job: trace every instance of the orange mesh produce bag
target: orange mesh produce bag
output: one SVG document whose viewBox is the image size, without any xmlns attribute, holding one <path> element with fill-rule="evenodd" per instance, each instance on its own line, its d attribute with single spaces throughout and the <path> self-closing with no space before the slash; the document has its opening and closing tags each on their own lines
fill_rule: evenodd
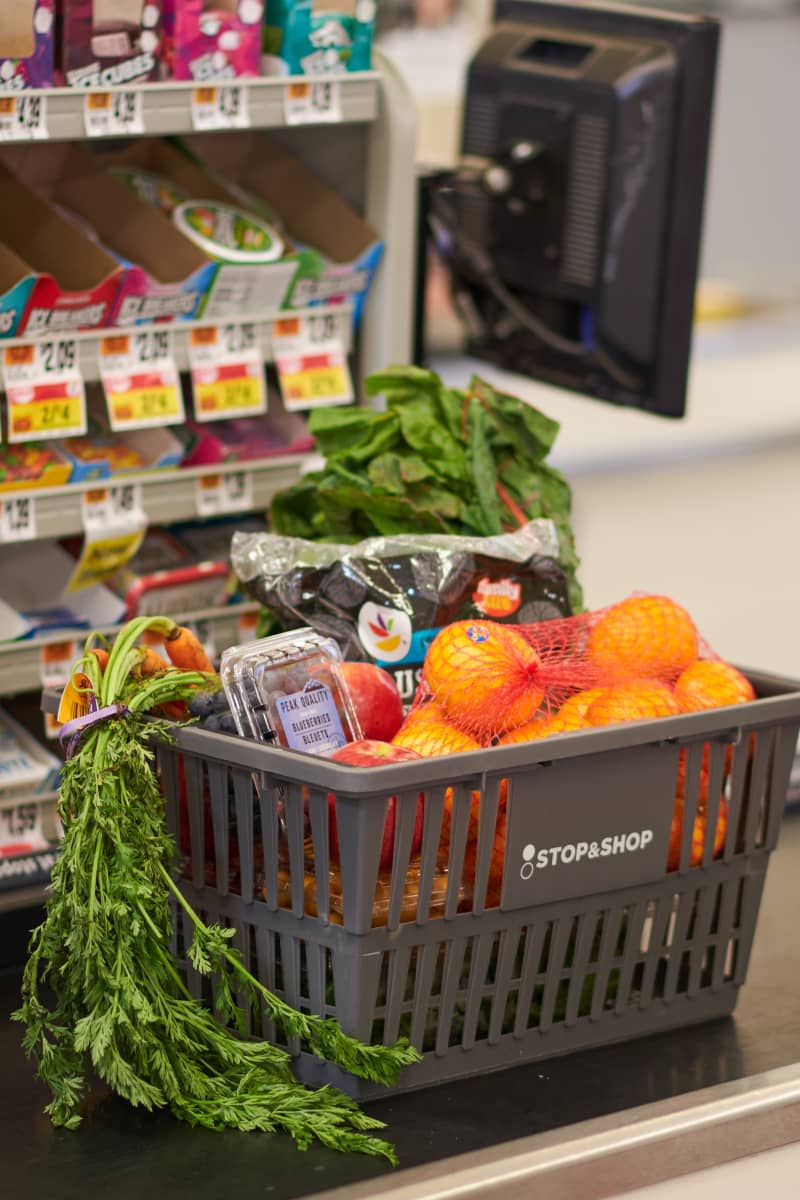
<svg viewBox="0 0 800 1200">
<path fill-rule="evenodd" d="M 456 622 L 439 632 L 426 655 L 422 681 L 402 734 L 405 743 L 413 747 L 412 724 L 422 707 L 434 700 L 439 718 L 484 746 L 531 740 L 554 733 L 628 720 L 658 718 L 747 698 L 749 685 L 735 669 L 722 665 L 701 637 L 691 617 L 677 602 L 661 595 L 635 594 L 612 606 L 570 618 L 516 626 L 477 620 Z M 709 665 L 698 669 L 700 659 Z"/>
</svg>

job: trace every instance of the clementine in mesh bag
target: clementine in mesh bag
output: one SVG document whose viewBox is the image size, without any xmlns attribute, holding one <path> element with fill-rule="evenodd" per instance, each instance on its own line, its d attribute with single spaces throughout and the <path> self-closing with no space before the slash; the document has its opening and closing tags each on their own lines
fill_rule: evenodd
<svg viewBox="0 0 800 1200">
<path fill-rule="evenodd" d="M 651 680 L 640 680 L 608 689 L 589 706 L 585 719 L 590 726 L 598 726 L 640 720 L 661 718 L 679 714 L 681 710 L 672 690 L 664 684 Z"/>
<path fill-rule="evenodd" d="M 480 749 L 481 745 L 477 740 L 448 721 L 442 708 L 437 703 L 429 703 L 414 709 L 409 713 L 400 729 L 393 739 L 392 744 L 412 750 L 424 757 L 437 756 Z"/>
<path fill-rule="evenodd" d="M 587 722 L 583 716 L 572 710 L 564 711 L 563 707 L 550 718 L 542 718 L 516 728 L 501 736 L 497 741 L 497 745 L 507 745 L 542 739 L 559 733 L 574 732 L 580 729 L 587 728 Z"/>
<path fill-rule="evenodd" d="M 497 818 L 490 860 L 485 899 L 485 907 L 492 908 L 500 906 L 506 841 L 507 808 L 504 800 L 498 810 Z M 476 838 L 468 842 L 465 856 L 462 880 L 464 899 L 460 907 L 464 910 L 470 911 L 473 906 L 476 878 L 478 843 Z"/>
<path fill-rule="evenodd" d="M 631 596 L 603 611 L 593 622 L 586 641 L 586 655 L 597 668 L 611 676 L 646 677 L 653 676 L 671 681 L 700 656 L 700 641 L 695 624 L 687 611 L 668 597 L 648 594 Z"/>
<path fill-rule="evenodd" d="M 679 791 L 676 800 L 672 821 L 668 851 L 667 870 L 674 871 L 679 868 L 684 817 L 685 800 L 683 794 Z M 708 816 L 706 803 L 699 803 L 693 827 L 689 866 L 694 867 L 702 865 L 704 853 Z M 724 849 L 728 824 L 728 806 L 726 800 L 721 796 L 719 807 L 712 854 L 715 859 L 721 856 Z"/>
<path fill-rule="evenodd" d="M 558 716 L 562 718 L 572 717 L 585 719 L 589 709 L 594 702 L 604 695 L 607 689 L 602 687 L 597 687 L 582 690 L 567 698 L 559 709 Z"/>
<path fill-rule="evenodd" d="M 712 659 L 700 659 L 686 667 L 675 682 L 675 695 L 683 712 L 701 711 L 751 701 L 756 698 L 754 689 L 745 676 L 734 667 L 724 661 Z"/>
<path fill-rule="evenodd" d="M 488 621 L 461 621 L 446 627 L 436 636 L 427 653 L 424 666 L 424 681 L 434 698 L 453 722 L 478 737 L 486 737 L 531 721 L 544 698 L 544 691 L 536 680 L 541 664 L 539 655 L 523 636 L 513 628 Z"/>
<path fill-rule="evenodd" d="M 486 907 L 496 907 L 500 901 L 506 835 L 508 780 L 502 778 L 499 783 L 497 808 L 493 833 L 486 903 Z M 471 798 L 463 868 L 461 879 L 461 890 L 465 899 L 460 906 L 460 911 L 471 910 L 474 891 L 478 846 L 479 824 L 481 813 L 481 792 L 476 790 L 471 793 Z M 448 788 L 445 794 L 438 862 L 439 868 L 443 870 L 448 868 L 455 796 L 453 788 Z M 484 821 L 488 810 L 484 806 Z"/>
</svg>

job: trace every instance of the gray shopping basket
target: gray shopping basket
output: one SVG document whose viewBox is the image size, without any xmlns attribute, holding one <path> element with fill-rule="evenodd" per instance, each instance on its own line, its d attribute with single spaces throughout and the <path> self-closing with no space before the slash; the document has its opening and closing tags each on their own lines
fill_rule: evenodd
<svg viewBox="0 0 800 1200">
<path fill-rule="evenodd" d="M 769 856 L 777 841 L 800 722 L 800 691 L 796 683 L 748 672 L 759 698 L 736 707 L 569 734 L 543 741 L 374 768 L 355 768 L 190 727 L 177 729 L 175 743 L 158 749 L 169 823 L 182 850 L 181 887 L 204 918 L 236 926 L 235 942 L 255 976 L 294 1006 L 336 1018 L 347 1032 L 369 1042 L 408 1036 L 424 1057 L 402 1074 L 399 1089 L 415 1088 L 729 1014 L 746 974 Z M 297 1075 L 308 1083 L 332 1082 L 360 1099 L 386 1093 L 314 1058 L 291 1041 Z M 279 1040 L 267 1017 L 248 1012 L 252 1035 Z M 192 992 L 211 1001 L 213 989 L 185 963 Z M 190 925 L 178 914 L 177 950 L 184 959 Z M 330 818 L 335 810 L 340 862 L 331 863 Z M 682 796 L 682 821 L 677 818 L 676 791 Z"/>
</svg>

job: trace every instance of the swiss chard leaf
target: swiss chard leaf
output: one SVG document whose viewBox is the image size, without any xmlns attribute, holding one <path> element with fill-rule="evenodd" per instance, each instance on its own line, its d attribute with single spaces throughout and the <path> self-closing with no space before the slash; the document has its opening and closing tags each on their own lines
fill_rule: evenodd
<svg viewBox="0 0 800 1200">
<path fill-rule="evenodd" d="M 345 407 L 343 408 L 323 408 L 312 410 L 308 419 L 309 432 L 314 436 L 319 452 L 328 458 L 348 449 L 354 444 L 365 439 L 382 414 L 366 407 Z"/>
<path fill-rule="evenodd" d="M 471 397 L 467 413 L 468 439 L 468 456 L 481 531 L 486 536 L 499 534 L 502 530 L 501 510 L 496 488 L 497 480 L 495 466 L 488 442 L 489 417 L 478 399 Z"/>
<path fill-rule="evenodd" d="M 395 410 L 400 421 L 403 436 L 408 446 L 415 450 L 428 461 L 437 463 L 437 473 L 452 479 L 467 481 L 469 476 L 464 445 L 458 442 L 445 427 L 436 420 L 432 404 L 427 397 L 416 397 L 402 402 L 390 400 L 390 404 L 396 404 Z"/>
</svg>

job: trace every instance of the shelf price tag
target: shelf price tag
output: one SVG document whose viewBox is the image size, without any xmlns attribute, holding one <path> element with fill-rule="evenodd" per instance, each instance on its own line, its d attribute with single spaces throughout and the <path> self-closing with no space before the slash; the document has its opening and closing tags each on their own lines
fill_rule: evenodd
<svg viewBox="0 0 800 1200">
<path fill-rule="evenodd" d="M 39 652 L 40 672 L 42 686 L 48 688 L 63 687 L 69 680 L 73 665 L 80 656 L 77 641 L 68 640 L 63 642 L 53 643 L 46 643 L 42 645 Z"/>
<path fill-rule="evenodd" d="M 354 397 L 353 385 L 336 314 L 321 312 L 312 316 L 283 318 L 275 322 L 273 329 L 273 348 L 279 383 L 285 407 L 289 411 L 325 406 L 351 404 Z"/>
<path fill-rule="evenodd" d="M 198 131 L 205 131 L 225 129 L 245 129 L 250 127 L 248 91 L 243 84 L 216 84 L 212 86 L 196 87 L 193 92 L 191 106 L 192 127 Z"/>
<path fill-rule="evenodd" d="M 184 405 L 178 372 L 173 356 L 171 331 L 164 329 L 151 329 L 136 333 L 105 336 L 100 343 L 100 372 L 112 430 L 121 431 L 183 423 L 185 418 Z"/>
<path fill-rule="evenodd" d="M 143 107 L 142 89 L 134 88 L 128 90 L 116 90 L 105 92 L 88 92 L 84 99 L 84 126 L 87 137 L 114 137 L 144 134 Z"/>
<path fill-rule="evenodd" d="M 37 533 L 34 498 L 30 496 L 12 496 L 0 499 L 0 543 L 7 543 L 37 540 Z"/>
<path fill-rule="evenodd" d="M 209 517 L 229 513 L 238 513 L 252 509 L 254 505 L 253 492 L 253 475 L 246 471 L 234 471 L 226 473 L 200 476 L 196 482 L 196 507 L 199 517 Z"/>
<path fill-rule="evenodd" d="M 341 122 L 342 117 L 340 85 L 337 80 L 320 79 L 305 81 L 292 80 L 287 83 L 284 98 L 284 113 L 286 125 L 298 125 Z"/>
<path fill-rule="evenodd" d="M 138 550 L 147 528 L 147 518 L 141 506 L 141 487 L 136 484 L 118 484 L 113 486 L 87 490 L 82 496 L 82 518 L 85 534 L 82 550 L 66 589 L 69 594 L 103 583 L 128 562 Z"/>
<path fill-rule="evenodd" d="M 14 93 L 0 93 L 0 143 L 18 141 L 43 140 L 48 138 L 46 96 L 33 90 Z"/>
<path fill-rule="evenodd" d="M 267 402 L 263 363 L 256 326 L 249 323 L 198 328 L 190 331 L 189 352 L 195 419 L 199 422 L 208 422 L 227 418 L 255 415 L 266 412 Z"/>
<path fill-rule="evenodd" d="M 84 385 L 80 370 L 77 343 L 70 338 L 9 346 L 4 350 L 2 364 L 7 406 L 7 440 L 11 443 L 76 436 L 80 436 L 86 432 L 86 406 Z"/>
<path fill-rule="evenodd" d="M 87 535 L 111 526 L 117 527 L 124 525 L 133 528 L 147 522 L 142 503 L 141 485 L 134 483 L 122 483 L 106 487 L 89 489 L 82 495 L 82 523 Z"/>
<path fill-rule="evenodd" d="M 49 845 L 43 829 L 43 811 L 41 806 L 33 800 L 5 807 L 0 807 L 0 858 L 29 853 L 47 849 Z"/>
</svg>

